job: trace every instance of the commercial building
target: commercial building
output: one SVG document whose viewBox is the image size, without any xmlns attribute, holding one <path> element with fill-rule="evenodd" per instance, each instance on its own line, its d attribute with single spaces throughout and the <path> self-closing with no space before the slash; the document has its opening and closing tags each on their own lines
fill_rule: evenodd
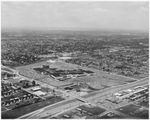
<svg viewBox="0 0 150 120">
<path fill-rule="evenodd" d="M 42 96 L 46 95 L 46 93 L 41 91 L 37 91 L 32 93 L 38 96 Z"/>
<path fill-rule="evenodd" d="M 132 90 L 127 90 L 123 91 L 116 95 L 117 98 L 121 99 L 130 98 L 131 96 L 131 99 L 133 95 L 134 95 L 133 99 L 134 97 L 137 98 L 143 95 L 144 94 L 148 93 L 148 88 L 142 87 L 143 86 L 139 86 L 137 87 L 136 87 Z"/>
<path fill-rule="evenodd" d="M 41 90 L 41 87 L 39 86 L 38 86 L 31 88 L 32 91 L 36 91 Z"/>
</svg>

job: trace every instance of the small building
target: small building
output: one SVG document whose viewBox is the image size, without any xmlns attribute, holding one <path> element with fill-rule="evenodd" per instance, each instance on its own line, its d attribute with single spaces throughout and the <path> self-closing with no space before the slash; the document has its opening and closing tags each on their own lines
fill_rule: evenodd
<svg viewBox="0 0 150 120">
<path fill-rule="evenodd" d="M 64 60 L 71 59 L 71 57 L 61 57 L 58 59 Z"/>
<path fill-rule="evenodd" d="M 71 75 L 72 78 L 77 78 L 77 75 Z"/>
<path fill-rule="evenodd" d="M 66 115 L 65 115 L 62 117 L 69 118 L 70 118 L 70 116 Z"/>
<path fill-rule="evenodd" d="M 121 96 L 123 94 L 119 93 L 114 93 L 115 96 Z"/>
<path fill-rule="evenodd" d="M 122 95 L 117 97 L 117 98 L 122 99 L 128 98 L 134 93 L 130 93 L 126 94 L 122 94 Z"/>
<path fill-rule="evenodd" d="M 122 102 L 122 100 L 115 97 L 110 97 L 106 99 L 106 100 L 111 102 L 117 104 Z"/>
<path fill-rule="evenodd" d="M 14 98 L 15 102 L 19 102 L 20 101 L 19 97 L 15 97 L 17 98 Z"/>
<path fill-rule="evenodd" d="M 134 91 L 130 89 L 128 89 L 127 88 L 126 92 L 130 93 Z"/>
<path fill-rule="evenodd" d="M 46 62 L 54 63 L 57 61 L 55 60 L 51 59 Z"/>
<path fill-rule="evenodd" d="M 37 91 L 32 93 L 38 96 L 42 96 L 46 95 L 46 93 L 41 91 Z"/>
<path fill-rule="evenodd" d="M 76 110 L 81 111 L 83 110 L 80 108 L 76 108 Z"/>
<path fill-rule="evenodd" d="M 41 90 L 41 87 L 39 86 L 35 86 L 37 87 L 34 87 L 30 90 L 35 91 Z"/>
<path fill-rule="evenodd" d="M 148 88 L 140 88 L 136 89 L 135 91 L 135 88 L 133 92 L 134 94 L 139 93 L 146 90 Z"/>
</svg>

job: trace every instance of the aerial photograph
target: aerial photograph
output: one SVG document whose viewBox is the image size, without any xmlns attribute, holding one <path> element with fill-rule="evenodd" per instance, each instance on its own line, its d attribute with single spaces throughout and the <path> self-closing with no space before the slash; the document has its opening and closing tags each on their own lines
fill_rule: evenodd
<svg viewBox="0 0 150 120">
<path fill-rule="evenodd" d="M 149 1 L 141 1 L 1 1 L 1 119 L 149 119 Z"/>
</svg>

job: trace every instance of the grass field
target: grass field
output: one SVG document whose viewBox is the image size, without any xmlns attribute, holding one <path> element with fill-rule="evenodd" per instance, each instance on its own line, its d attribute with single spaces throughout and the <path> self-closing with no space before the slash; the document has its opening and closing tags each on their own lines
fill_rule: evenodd
<svg viewBox="0 0 150 120">
<path fill-rule="evenodd" d="M 136 118 L 147 119 L 148 119 L 149 113 L 149 111 L 148 110 L 132 104 L 125 106 L 118 109 L 116 110 L 126 114 L 130 115 Z"/>
<path fill-rule="evenodd" d="M 129 115 L 138 110 L 140 107 L 139 107 L 135 105 L 131 104 L 126 106 L 116 109 L 118 110 L 116 111 L 120 111 L 121 112 Z"/>
<path fill-rule="evenodd" d="M 41 108 L 51 104 L 53 104 L 60 101 L 65 100 L 63 98 L 59 97 L 55 98 L 52 98 L 45 101 L 36 103 L 23 107 L 18 108 L 4 112 L 2 114 L 2 119 L 14 119 L 26 114 Z"/>
<path fill-rule="evenodd" d="M 141 110 L 140 110 L 134 113 L 134 115 L 136 118 L 147 119 L 149 118 L 149 111 L 145 109 Z"/>
</svg>

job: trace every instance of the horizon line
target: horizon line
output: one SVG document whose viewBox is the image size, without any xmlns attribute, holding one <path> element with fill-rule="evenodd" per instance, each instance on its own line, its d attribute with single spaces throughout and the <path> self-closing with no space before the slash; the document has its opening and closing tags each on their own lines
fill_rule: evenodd
<svg viewBox="0 0 150 120">
<path fill-rule="evenodd" d="M 1 28 L 1 31 L 10 30 L 18 30 L 22 31 L 26 30 L 41 31 L 100 31 L 111 32 L 109 31 L 114 32 L 112 31 L 116 32 L 120 32 L 118 31 L 123 32 L 144 32 L 149 33 L 149 29 L 145 30 L 141 30 L 129 29 L 113 29 L 101 28 L 103 29 L 95 28 L 10 28 L 6 27 L 8 28 L 4 27 L 6 28 Z"/>
</svg>

